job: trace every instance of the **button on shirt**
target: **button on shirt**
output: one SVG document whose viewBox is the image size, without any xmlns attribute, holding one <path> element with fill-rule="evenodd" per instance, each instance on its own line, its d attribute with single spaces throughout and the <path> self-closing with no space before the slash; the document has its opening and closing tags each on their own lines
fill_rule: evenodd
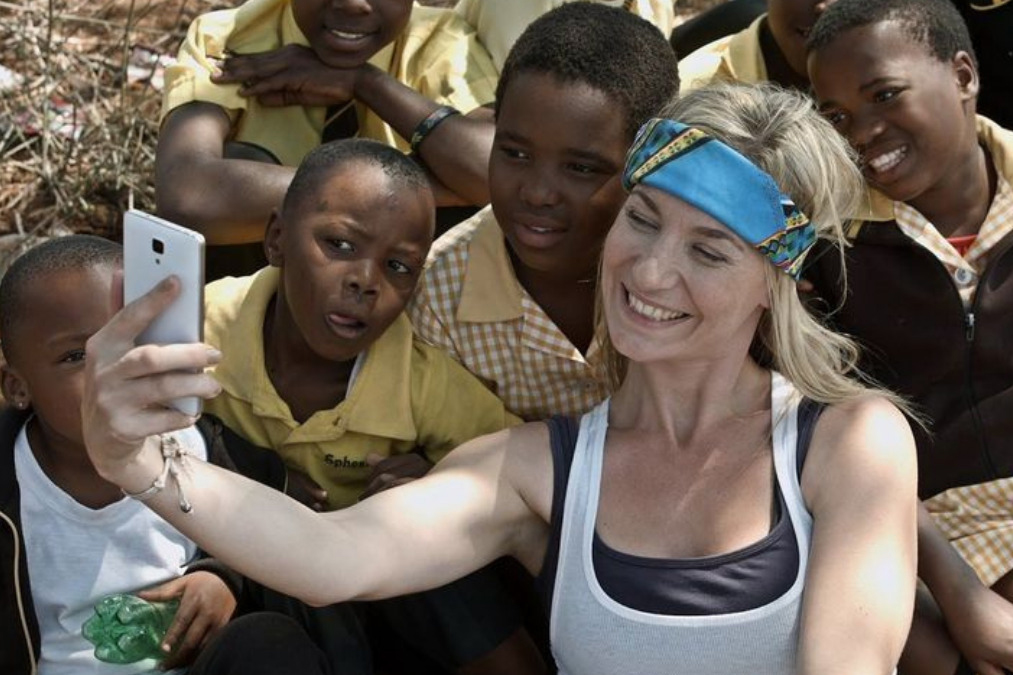
<svg viewBox="0 0 1013 675">
<path fill-rule="evenodd" d="M 978 233 L 977 237 L 965 256 L 961 256 L 932 223 L 914 208 L 899 202 L 894 204 L 894 214 L 897 225 L 902 232 L 934 255 L 944 266 L 951 276 L 965 307 L 970 307 L 980 276 L 988 262 L 989 254 L 994 245 L 1013 229 L 1013 191 L 1007 181 L 1000 176 L 997 180 L 996 194 Z"/>
<path fill-rule="evenodd" d="M 421 285 L 407 310 L 419 336 L 444 350 L 482 380 L 505 402 L 509 410 L 527 420 L 546 418 L 554 414 L 578 415 L 588 411 L 607 396 L 607 388 L 597 375 L 601 347 L 594 340 L 586 356 L 577 349 L 516 279 L 502 232 L 489 206 L 449 231 L 434 244 Z"/>
</svg>

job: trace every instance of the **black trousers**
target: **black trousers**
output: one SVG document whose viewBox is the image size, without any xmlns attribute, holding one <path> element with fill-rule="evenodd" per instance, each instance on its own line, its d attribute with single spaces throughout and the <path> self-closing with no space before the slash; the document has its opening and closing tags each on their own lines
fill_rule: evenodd
<svg viewBox="0 0 1013 675">
<path fill-rule="evenodd" d="M 188 671 L 188 675 L 340 675 L 331 671 L 326 658 L 295 619 L 278 613 L 268 612 L 259 612 L 239 617 L 229 622 L 222 630 L 202 651 Z"/>
</svg>

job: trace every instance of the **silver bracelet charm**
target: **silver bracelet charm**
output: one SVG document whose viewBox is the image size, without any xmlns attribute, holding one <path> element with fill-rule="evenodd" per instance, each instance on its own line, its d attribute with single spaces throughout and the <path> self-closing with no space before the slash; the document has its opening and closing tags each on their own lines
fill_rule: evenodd
<svg viewBox="0 0 1013 675">
<path fill-rule="evenodd" d="M 180 471 L 184 466 L 190 454 L 188 450 L 182 446 L 174 435 L 164 432 L 160 437 L 161 454 L 164 462 L 162 470 L 149 487 L 137 493 L 132 493 L 122 489 L 123 495 L 139 501 L 146 501 L 165 489 L 169 479 L 174 479 L 179 497 L 179 508 L 184 513 L 191 513 L 194 507 L 186 498 L 180 476 Z"/>
</svg>

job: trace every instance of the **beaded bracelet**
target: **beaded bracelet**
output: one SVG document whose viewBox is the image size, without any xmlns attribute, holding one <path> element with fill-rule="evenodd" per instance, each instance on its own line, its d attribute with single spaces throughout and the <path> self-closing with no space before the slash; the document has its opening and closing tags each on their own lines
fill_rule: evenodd
<svg viewBox="0 0 1013 675">
<path fill-rule="evenodd" d="M 460 114 L 460 111 L 450 106 L 443 105 L 439 107 L 431 113 L 418 124 L 412 134 L 410 141 L 411 151 L 417 155 L 419 151 L 419 147 L 426 137 L 439 125 L 449 117 Z"/>
<path fill-rule="evenodd" d="M 161 452 L 164 462 L 162 470 L 149 487 L 137 493 L 132 493 L 125 490 L 121 490 L 125 496 L 144 502 L 164 490 L 170 477 L 175 480 L 179 499 L 179 508 L 184 513 L 191 513 L 194 507 L 186 498 L 180 476 L 180 470 L 185 464 L 190 453 L 179 442 L 174 435 L 167 434 L 160 434 L 160 442 Z"/>
</svg>

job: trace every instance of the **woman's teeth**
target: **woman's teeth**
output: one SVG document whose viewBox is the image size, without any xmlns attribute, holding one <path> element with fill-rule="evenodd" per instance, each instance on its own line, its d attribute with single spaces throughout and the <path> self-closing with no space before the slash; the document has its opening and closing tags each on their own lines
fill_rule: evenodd
<svg viewBox="0 0 1013 675">
<path fill-rule="evenodd" d="M 636 298 L 632 294 L 628 294 L 628 304 L 634 312 L 638 314 L 654 321 L 668 321 L 689 316 L 682 312 L 677 312 L 669 310 L 665 310 L 645 303 Z"/>
</svg>

